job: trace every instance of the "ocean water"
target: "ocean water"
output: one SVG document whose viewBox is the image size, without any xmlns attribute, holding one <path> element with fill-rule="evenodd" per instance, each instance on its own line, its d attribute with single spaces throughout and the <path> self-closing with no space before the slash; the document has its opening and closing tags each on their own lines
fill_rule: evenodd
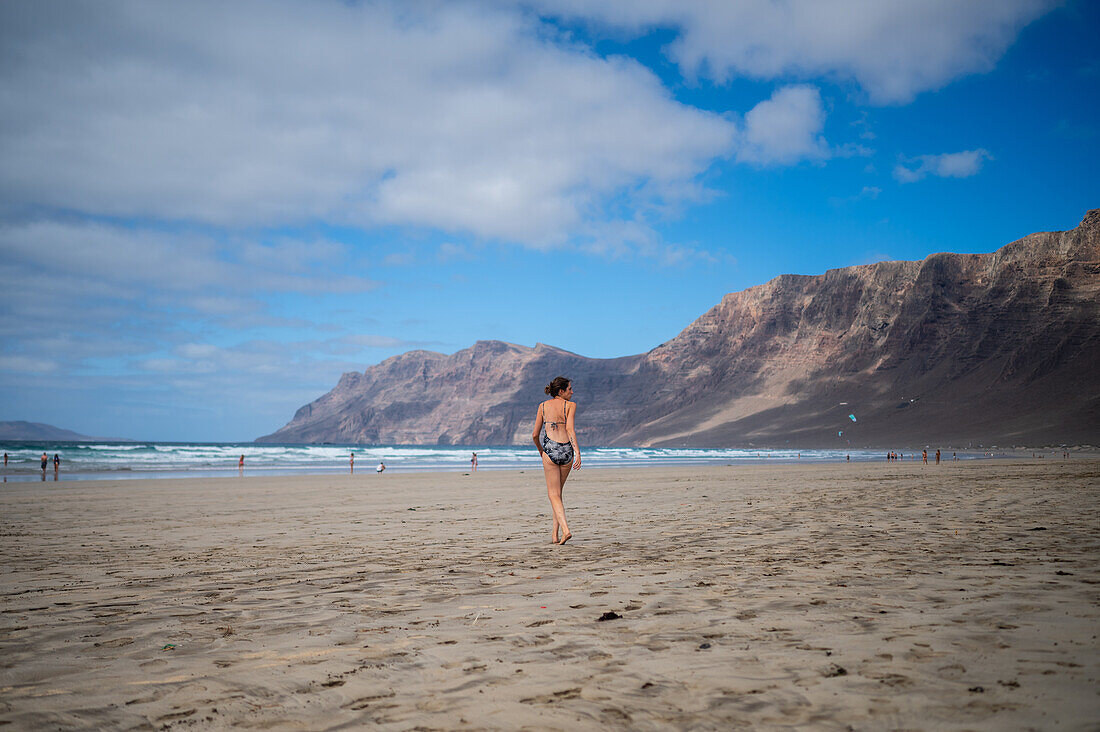
<svg viewBox="0 0 1100 732">
<path fill-rule="evenodd" d="M 47 472 L 48 481 L 54 478 L 52 459 L 55 452 L 62 459 L 59 480 L 170 477 L 202 477 L 238 475 L 238 459 L 244 454 L 246 475 L 339 473 L 349 471 L 349 455 L 354 452 L 356 472 L 373 472 L 379 461 L 384 461 L 388 472 L 469 471 L 471 452 L 478 452 L 479 470 L 508 469 L 538 469 L 541 464 L 535 446 L 292 445 L 240 443 L 88 442 L 0 442 L 0 451 L 8 453 L 8 465 L 0 468 L 4 480 L 41 480 L 40 457 L 45 451 L 51 459 Z M 849 454 L 853 461 L 884 460 L 884 450 L 799 450 L 661 448 L 588 447 L 581 451 L 584 467 L 637 467 L 651 465 L 686 465 L 844 461 Z"/>
</svg>

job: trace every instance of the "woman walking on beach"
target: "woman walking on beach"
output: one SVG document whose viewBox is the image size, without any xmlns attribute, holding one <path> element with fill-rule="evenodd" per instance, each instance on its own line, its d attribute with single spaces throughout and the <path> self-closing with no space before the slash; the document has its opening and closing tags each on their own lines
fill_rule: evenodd
<svg viewBox="0 0 1100 732">
<path fill-rule="evenodd" d="M 551 535 L 552 543 L 564 544 L 573 536 L 567 526 L 562 499 L 562 490 L 571 469 L 581 467 L 581 459 L 575 433 L 575 422 L 576 404 L 568 400 L 574 395 L 569 378 L 558 376 L 544 390 L 551 398 L 539 404 L 532 438 L 542 459 L 553 519 Z M 540 433 L 545 425 L 545 435 Z"/>
</svg>

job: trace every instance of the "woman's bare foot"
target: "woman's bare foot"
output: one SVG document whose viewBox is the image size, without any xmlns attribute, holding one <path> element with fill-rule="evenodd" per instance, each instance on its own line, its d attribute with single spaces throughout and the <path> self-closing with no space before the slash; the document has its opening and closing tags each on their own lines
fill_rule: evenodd
<svg viewBox="0 0 1100 732">
<path fill-rule="evenodd" d="M 559 542 L 554 542 L 560 544 L 558 545 L 563 545 L 572 537 L 572 533 L 566 533 Z"/>
</svg>

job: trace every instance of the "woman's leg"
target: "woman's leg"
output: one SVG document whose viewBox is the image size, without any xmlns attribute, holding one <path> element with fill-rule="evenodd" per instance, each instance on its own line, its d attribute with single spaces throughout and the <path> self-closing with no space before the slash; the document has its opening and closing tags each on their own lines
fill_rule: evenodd
<svg viewBox="0 0 1100 732">
<path fill-rule="evenodd" d="M 551 505 L 553 517 L 552 536 L 552 541 L 557 543 L 558 539 L 557 534 L 560 528 L 564 536 L 568 536 L 569 532 L 565 517 L 561 496 L 562 489 L 560 468 L 547 458 L 544 454 L 543 458 L 545 475 L 549 500 Z"/>
<path fill-rule="evenodd" d="M 560 483 L 563 488 L 569 474 L 570 474 L 572 466 L 572 462 L 565 465 L 558 466 L 560 474 Z"/>
<path fill-rule="evenodd" d="M 562 514 L 561 522 L 562 532 L 562 540 L 557 543 L 564 544 L 571 537 L 571 533 L 565 523 L 564 512 L 564 506 L 562 496 L 565 483 L 572 467 L 572 462 L 562 466 L 558 466 L 560 478 L 560 487 L 558 493 L 558 501 L 561 506 Z"/>
</svg>

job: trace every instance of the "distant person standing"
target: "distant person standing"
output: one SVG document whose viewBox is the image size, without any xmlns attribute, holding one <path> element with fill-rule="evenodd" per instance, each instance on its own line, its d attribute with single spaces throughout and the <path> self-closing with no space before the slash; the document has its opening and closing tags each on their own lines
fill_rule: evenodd
<svg viewBox="0 0 1100 732">
<path fill-rule="evenodd" d="M 354 464 L 355 456 L 353 452 L 350 455 L 349 463 L 350 469 L 350 474 L 354 474 Z"/>
<path fill-rule="evenodd" d="M 477 471 L 478 462 L 477 453 L 473 451 L 471 461 L 471 469 L 473 473 Z"/>
<path fill-rule="evenodd" d="M 922 452 L 922 460 L 924 464 L 927 464 L 928 460 L 928 453 L 926 448 Z"/>
<path fill-rule="evenodd" d="M 383 473 L 386 469 L 386 468 L 383 461 L 380 461 L 376 469 L 376 473 Z"/>
<path fill-rule="evenodd" d="M 41 459 L 41 469 L 44 476 L 49 462 L 49 458 L 46 452 L 43 452 Z"/>
<path fill-rule="evenodd" d="M 941 453 L 940 449 L 937 449 L 935 455 L 935 462 L 937 465 L 940 464 L 941 458 Z"/>
<path fill-rule="evenodd" d="M 3 460 L 4 466 L 5 468 L 8 464 L 8 453 L 5 452 L 3 456 Z"/>
<path fill-rule="evenodd" d="M 245 457 L 242 453 L 239 459 L 238 467 L 239 469 L 239 473 L 243 474 L 244 461 Z"/>
<path fill-rule="evenodd" d="M 60 463 L 60 458 L 57 452 L 53 457 L 53 461 L 55 477 L 55 481 L 57 478 L 59 473 Z"/>
<path fill-rule="evenodd" d="M 956 452 L 953 452 L 953 456 L 952 457 L 953 461 L 957 461 L 958 460 Z"/>
</svg>

